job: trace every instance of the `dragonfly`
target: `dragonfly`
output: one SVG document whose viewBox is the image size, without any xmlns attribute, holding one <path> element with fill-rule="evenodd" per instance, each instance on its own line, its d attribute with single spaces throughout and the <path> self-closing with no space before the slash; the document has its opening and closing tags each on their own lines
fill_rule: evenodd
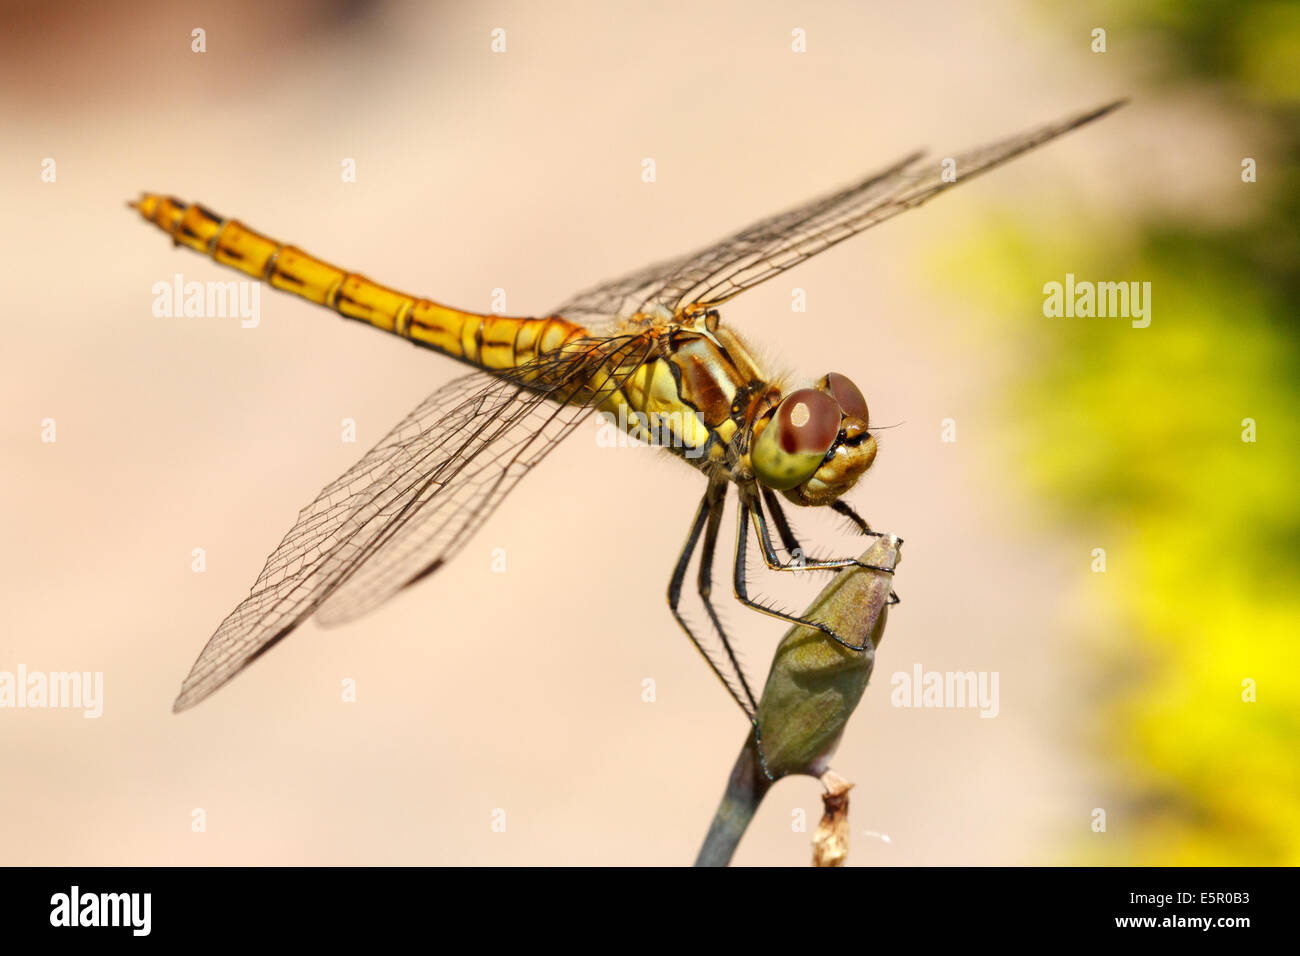
<svg viewBox="0 0 1300 956">
<path fill-rule="evenodd" d="M 522 479 L 589 416 L 599 412 L 640 442 L 659 445 L 704 473 L 705 488 L 668 582 L 671 615 L 751 722 L 758 703 L 712 597 L 713 573 L 725 502 L 733 490 L 738 499 L 732 569 L 733 594 L 743 605 L 783 621 L 815 627 L 850 649 L 865 649 L 826 624 L 798 616 L 751 596 L 748 561 L 751 530 L 766 568 L 772 571 L 834 571 L 860 564 L 856 558 L 806 558 L 784 506 L 830 508 L 865 536 L 877 534 L 843 497 L 872 465 L 878 450 L 866 398 L 849 377 L 836 371 L 795 389 L 765 371 L 739 332 L 721 321 L 720 308 L 733 298 L 849 238 L 1118 108 L 1121 99 L 935 163 L 918 150 L 847 186 L 747 226 L 711 245 L 582 291 L 543 317 L 519 317 L 464 311 L 388 288 L 219 216 L 200 204 L 148 192 L 129 205 L 173 240 L 256 279 L 473 367 L 436 390 L 303 510 L 269 557 L 247 596 L 221 623 L 186 676 L 172 710 L 187 710 L 224 685 L 311 617 L 326 627 L 352 621 L 448 563 Z M 698 551 L 696 590 L 713 632 L 702 636 L 680 610 L 687 572 Z"/>
</svg>

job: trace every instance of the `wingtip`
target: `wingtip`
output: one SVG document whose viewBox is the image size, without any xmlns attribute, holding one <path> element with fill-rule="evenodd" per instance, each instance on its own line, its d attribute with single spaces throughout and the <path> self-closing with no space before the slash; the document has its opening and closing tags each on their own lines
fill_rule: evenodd
<svg viewBox="0 0 1300 956">
<path fill-rule="evenodd" d="M 1130 97 L 1126 95 L 1098 106 L 1067 117 L 1051 127 L 1052 134 L 1050 138 L 1054 137 L 1089 124 L 1124 106 L 1130 101 Z"/>
<path fill-rule="evenodd" d="M 171 709 L 173 714 L 179 714 L 192 708 L 208 695 L 204 693 L 195 694 L 192 688 L 183 687 L 173 703 Z"/>
<path fill-rule="evenodd" d="M 1125 95 L 1100 106 L 1086 114 L 1088 119 L 1098 118 L 1116 110 L 1128 104 L 1131 100 L 1131 96 Z"/>
</svg>

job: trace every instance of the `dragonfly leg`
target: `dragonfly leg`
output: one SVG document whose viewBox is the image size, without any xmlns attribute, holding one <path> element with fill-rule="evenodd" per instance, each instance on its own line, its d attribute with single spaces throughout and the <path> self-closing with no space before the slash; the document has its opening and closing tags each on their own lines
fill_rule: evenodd
<svg viewBox="0 0 1300 956">
<path fill-rule="evenodd" d="M 849 519 L 859 530 L 862 534 L 879 538 L 883 533 L 872 530 L 867 522 L 843 499 L 837 499 L 830 506 L 833 511 Z M 903 543 L 900 537 L 899 544 Z"/>
<path fill-rule="evenodd" d="M 752 609 L 789 623 L 813 628 L 820 631 L 846 648 L 855 651 L 863 651 L 870 645 L 870 638 L 866 636 L 861 644 L 855 644 L 839 636 L 830 625 L 815 620 L 803 618 L 758 602 L 750 597 L 748 591 L 746 554 L 747 550 L 748 526 L 752 506 L 750 501 L 744 495 L 740 497 L 733 577 L 735 595 L 739 601 Z M 841 563 L 828 565 L 835 568 L 861 564 L 851 559 L 844 559 Z M 759 533 L 760 541 L 766 531 L 765 525 Z M 770 550 L 771 544 L 769 539 L 765 544 Z M 781 568 L 788 571 L 794 568 Z M 773 566 L 769 560 L 769 567 Z M 873 566 L 861 565 L 869 568 Z M 772 557 L 775 561 L 774 551 Z"/>
<path fill-rule="evenodd" d="M 846 502 L 842 499 L 837 499 L 831 506 L 832 510 L 849 519 L 865 535 L 876 537 L 880 537 L 883 533 L 872 530 L 866 521 Z M 897 593 L 891 589 L 889 600 L 891 606 L 901 603 L 901 599 Z M 903 538 L 897 538 L 898 545 L 903 545 Z"/>
<path fill-rule="evenodd" d="M 712 591 L 712 575 L 717 542 L 722 519 L 726 490 L 725 483 L 710 487 L 710 494 L 717 487 L 716 501 L 712 502 L 705 529 L 697 580 L 698 593 L 705 609 L 719 637 L 739 681 L 742 690 L 750 706 L 743 709 L 752 717 L 757 709 L 757 701 L 750 687 L 711 599 Z"/>
<path fill-rule="evenodd" d="M 763 501 L 785 549 L 793 554 L 797 550 L 804 553 L 796 537 L 777 496 L 770 488 L 762 487 L 761 492 Z M 831 509 L 846 517 L 866 536 L 881 537 L 884 533 L 873 531 L 865 520 L 859 516 L 849 504 L 841 499 L 831 504 Z M 900 537 L 899 544 L 903 543 Z"/>
<path fill-rule="evenodd" d="M 776 495 L 770 488 L 762 487 L 761 492 L 763 500 L 786 550 L 792 555 L 797 551 L 802 554 L 804 553 L 782 508 Z"/>
<path fill-rule="evenodd" d="M 718 488 L 710 485 L 700 503 L 669 583 L 667 597 L 671 612 L 679 625 L 733 699 L 753 722 L 756 706 L 754 699 L 736 662 L 734 653 L 723 631 L 719 629 L 723 644 L 740 678 L 748 703 L 726 677 L 679 611 L 683 583 L 691 559 L 698 546 L 703 531 L 720 519 L 725 492 L 725 485 Z M 716 624 L 716 617 L 706 599 L 706 607 Z M 716 525 L 711 532 L 716 544 Z M 710 520 L 716 512 L 719 518 Z"/>
<path fill-rule="evenodd" d="M 793 556 L 786 562 L 781 561 L 774 547 L 763 510 L 756 499 L 746 497 L 742 490 L 741 499 L 744 509 L 751 515 L 758 536 L 761 554 L 768 568 L 776 571 L 837 570 L 848 567 L 857 567 L 893 574 L 894 568 L 866 564 L 854 558 L 814 559 Z M 788 549 L 789 545 L 786 536 L 790 527 L 778 507 L 773 519 Z M 785 533 L 780 529 L 785 525 Z"/>
</svg>

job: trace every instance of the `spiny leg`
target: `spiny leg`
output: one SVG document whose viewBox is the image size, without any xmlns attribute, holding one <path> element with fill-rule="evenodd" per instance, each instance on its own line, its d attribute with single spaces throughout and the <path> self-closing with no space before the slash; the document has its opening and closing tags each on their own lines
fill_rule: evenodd
<svg viewBox="0 0 1300 956">
<path fill-rule="evenodd" d="M 766 487 L 762 487 L 761 492 L 763 500 L 785 548 L 789 551 L 802 550 L 775 492 Z M 883 536 L 883 532 L 874 531 L 849 503 L 841 499 L 837 499 L 830 506 L 831 510 L 845 517 L 864 535 L 875 537 Z M 903 544 L 903 539 L 899 538 L 899 544 Z"/>
<path fill-rule="evenodd" d="M 775 493 L 770 488 L 762 487 L 761 492 L 764 501 L 776 527 L 784 547 L 793 557 L 796 552 L 805 557 L 806 555 L 798 541 Z"/>
<path fill-rule="evenodd" d="M 833 511 L 847 518 L 865 535 L 879 538 L 884 533 L 872 530 L 868 523 L 843 499 L 837 499 L 830 506 Z M 898 538 L 899 545 L 903 543 L 903 539 Z"/>
<path fill-rule="evenodd" d="M 846 502 L 838 498 L 831 506 L 832 510 L 849 519 L 865 536 L 880 537 L 883 533 L 872 530 L 866 521 Z M 891 606 L 901 603 L 901 599 L 897 593 L 891 589 L 889 600 Z M 898 545 L 902 545 L 903 539 L 897 537 Z"/>
<path fill-rule="evenodd" d="M 763 501 L 785 549 L 794 557 L 796 552 L 805 560 L 808 554 L 799 543 L 795 535 L 778 497 L 770 488 L 762 487 L 761 492 Z M 830 506 L 833 510 L 849 518 L 864 534 L 877 537 L 882 536 L 881 532 L 872 531 L 866 521 L 856 514 L 852 507 L 841 500 L 837 500 Z M 794 567 L 806 567 L 806 559 L 803 565 L 791 562 Z"/>
<path fill-rule="evenodd" d="M 831 504 L 831 509 L 849 519 L 863 534 L 878 537 L 882 534 L 872 530 L 866 521 L 846 502 L 841 499 L 838 499 Z"/>
<path fill-rule="evenodd" d="M 748 706 L 736 689 L 726 677 L 680 613 L 679 608 L 682 587 L 690 561 L 700 540 L 701 533 L 709 522 L 710 515 L 714 512 L 721 513 L 721 500 L 711 485 L 701 500 L 686 541 L 670 579 L 667 596 L 671 612 L 679 625 L 733 699 L 753 722 L 756 707 Z M 724 635 L 723 642 L 734 663 L 734 655 Z M 753 698 L 746 685 L 745 690 L 752 702 Z M 736 668 L 743 684 L 743 674 Z"/>
<path fill-rule="evenodd" d="M 740 495 L 742 504 L 746 506 L 745 510 L 751 514 L 760 544 L 760 551 L 768 568 L 776 571 L 838 570 L 848 567 L 857 567 L 893 574 L 892 568 L 867 564 L 855 558 L 810 559 L 805 556 L 797 560 L 793 556 L 789 562 L 781 562 L 772 543 L 771 537 L 763 511 L 756 497 L 742 489 Z M 783 513 L 777 529 L 780 533 L 780 523 L 785 522 Z"/>
<path fill-rule="evenodd" d="M 707 613 L 720 639 L 750 706 L 742 707 L 752 719 L 757 712 L 757 702 L 724 629 L 721 621 L 711 600 L 712 586 L 712 574 L 719 531 L 723 515 L 723 508 L 726 492 L 726 484 L 710 485 L 707 497 L 716 493 L 716 499 L 710 503 L 710 511 L 705 529 L 697 580 L 698 592 Z"/>
<path fill-rule="evenodd" d="M 854 644 L 842 638 L 828 625 L 822 622 L 803 618 L 775 608 L 765 606 L 750 598 L 748 592 L 746 559 L 748 526 L 752 503 L 742 494 L 739 501 L 737 533 L 733 571 L 733 584 L 736 598 L 748 607 L 786 622 L 817 629 L 848 649 L 855 651 L 864 651 L 871 641 L 868 635 L 861 644 Z M 853 565 L 874 568 L 851 559 L 845 559 L 839 564 L 832 564 L 831 567 L 844 567 Z M 759 535 L 761 539 L 766 530 L 765 525 Z M 785 570 L 799 570 L 796 568 L 781 568 Z M 766 543 L 770 549 L 770 540 Z"/>
</svg>

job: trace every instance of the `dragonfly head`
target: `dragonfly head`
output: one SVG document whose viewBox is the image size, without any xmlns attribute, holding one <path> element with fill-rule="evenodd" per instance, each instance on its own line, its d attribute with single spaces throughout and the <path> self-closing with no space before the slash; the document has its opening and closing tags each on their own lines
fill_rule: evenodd
<svg viewBox="0 0 1300 956">
<path fill-rule="evenodd" d="M 799 505 L 827 505 L 848 491 L 873 462 L 878 448 L 868 429 L 868 406 L 860 390 L 847 377 L 835 372 L 823 377 L 814 388 L 799 389 L 784 396 L 774 409 L 756 423 L 749 457 L 756 477 L 763 485 L 782 492 Z"/>
</svg>

